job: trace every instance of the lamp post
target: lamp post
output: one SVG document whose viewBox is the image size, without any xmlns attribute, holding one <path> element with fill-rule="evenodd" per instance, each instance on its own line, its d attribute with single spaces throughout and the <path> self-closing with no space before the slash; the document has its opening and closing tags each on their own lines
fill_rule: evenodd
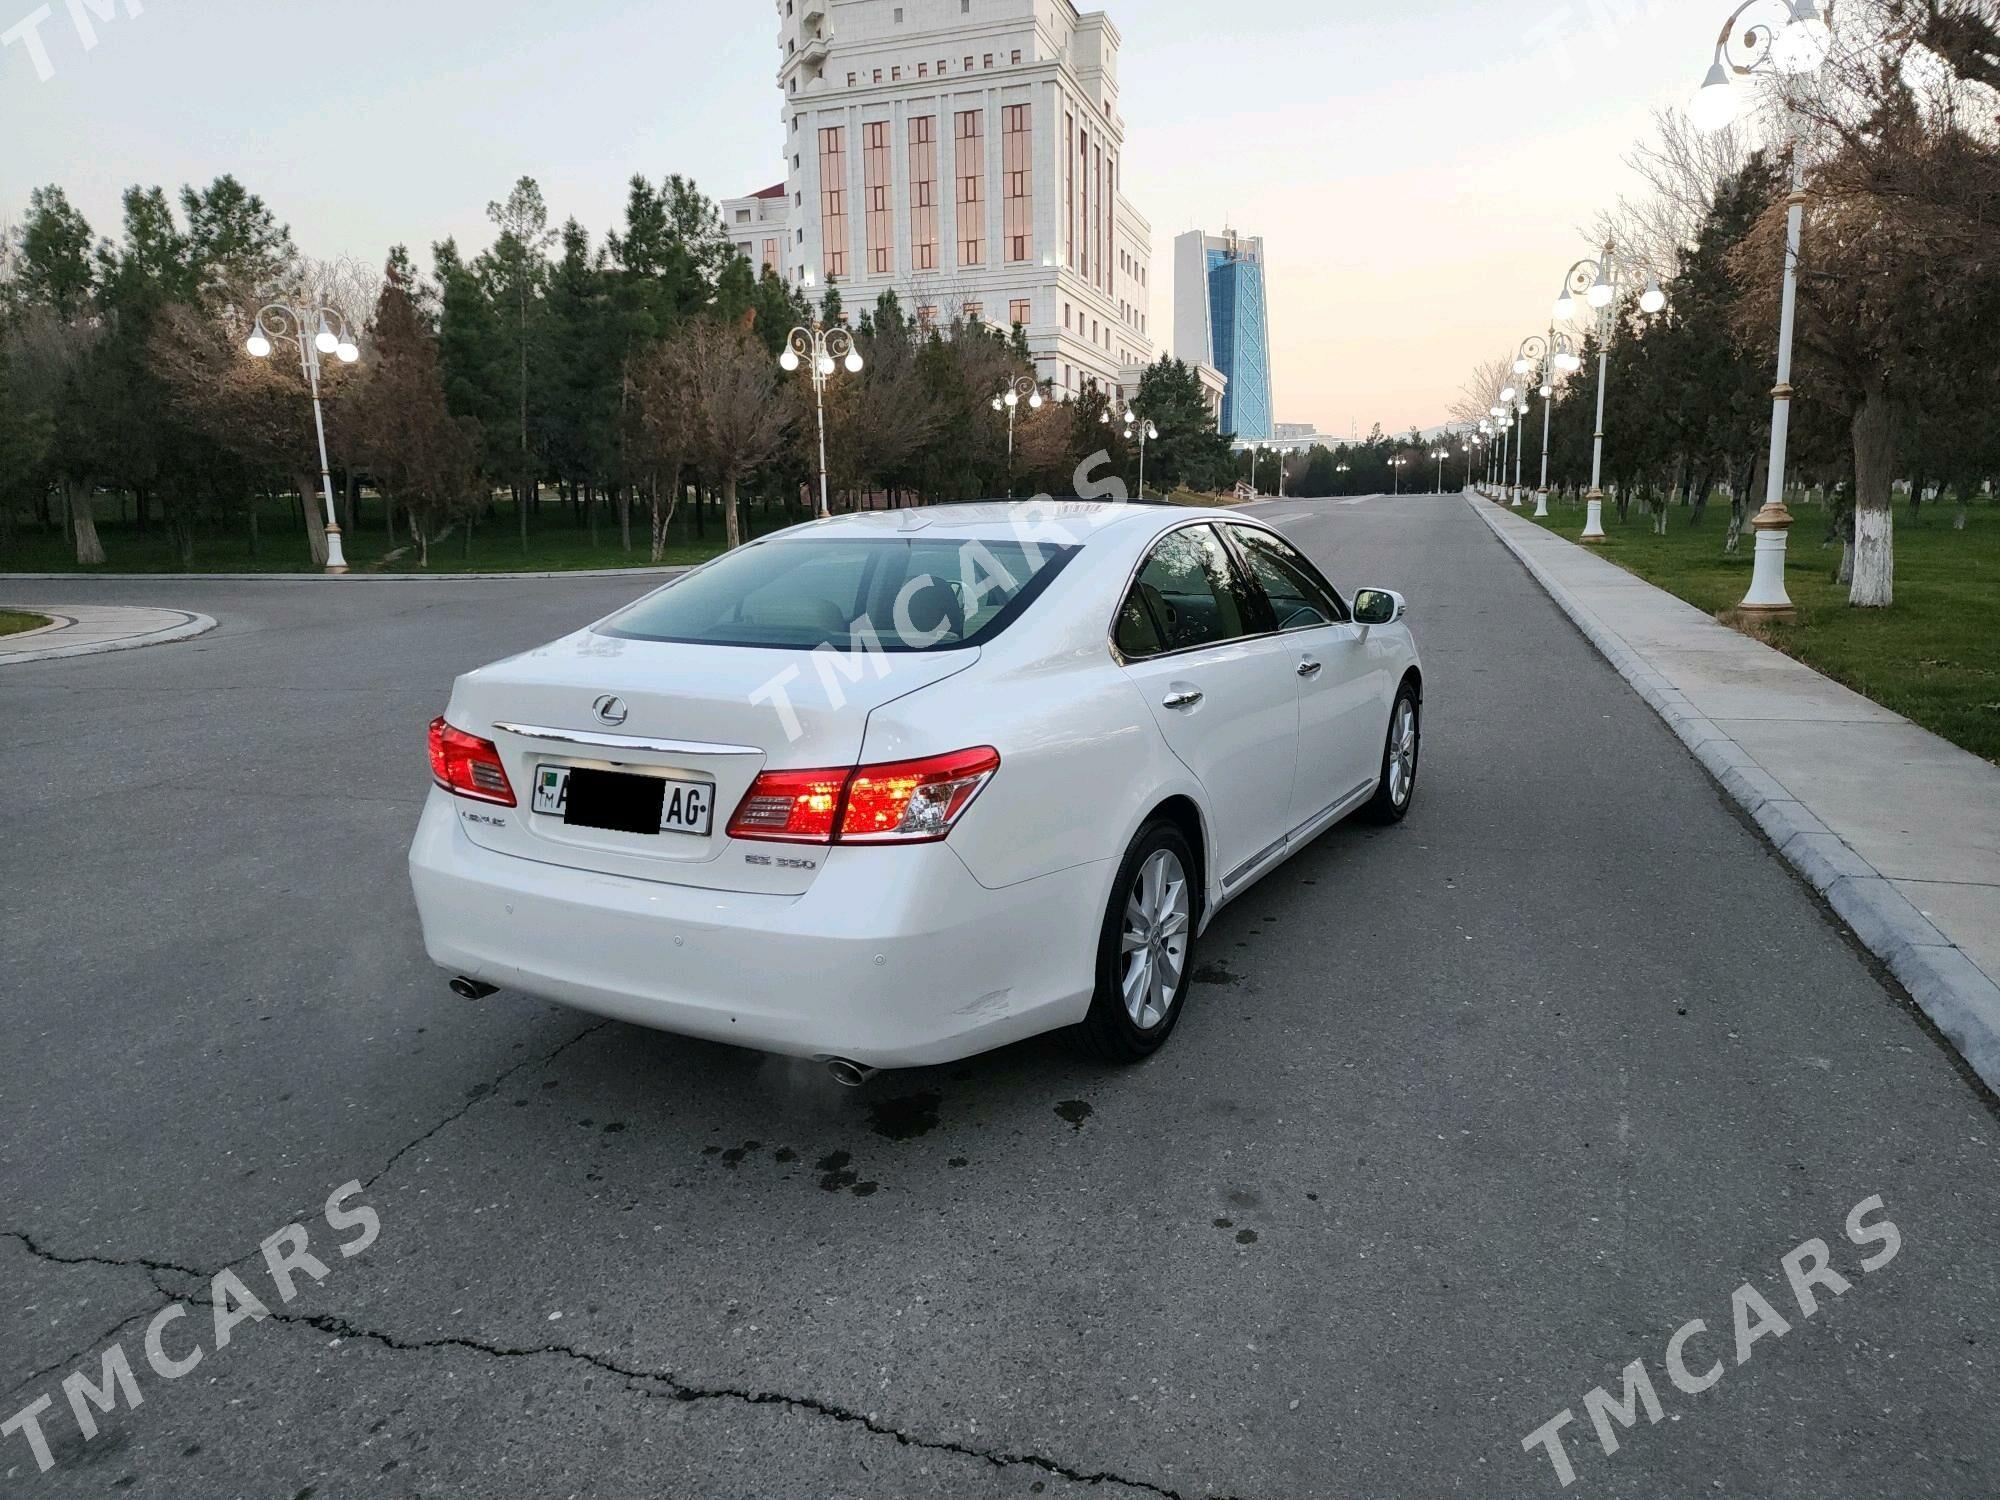
<svg viewBox="0 0 2000 1500">
<path fill-rule="evenodd" d="M 1390 458 L 1388 462 L 1392 470 L 1392 476 L 1394 484 L 1392 495 L 1400 495 L 1400 469 L 1408 463 L 1407 457 L 1398 456 Z"/>
<path fill-rule="evenodd" d="M 1143 503 L 1145 496 L 1144 478 L 1146 445 L 1149 439 L 1157 439 L 1159 435 L 1156 425 L 1149 419 L 1141 419 L 1134 409 L 1127 407 L 1124 417 L 1124 436 L 1129 443 L 1136 437 L 1139 447 L 1138 496 Z M 1280 494 L 1282 497 L 1282 466 L 1280 480 Z"/>
<path fill-rule="evenodd" d="M 865 364 L 848 329 L 838 326 L 827 330 L 816 319 L 811 327 L 796 326 L 788 336 L 786 346 L 778 361 L 786 373 L 794 372 L 809 360 L 816 412 L 820 487 L 819 516 L 823 519 L 830 516 L 826 454 L 826 432 L 824 412 L 824 391 L 837 366 L 843 366 L 851 374 L 859 374 Z"/>
<path fill-rule="evenodd" d="M 1437 464 L 1437 488 L 1436 493 L 1442 494 L 1442 469 L 1446 454 L 1446 449 L 1441 446 L 1434 450 L 1432 455 Z"/>
<path fill-rule="evenodd" d="M 1601 475 L 1606 384 L 1608 379 L 1608 348 L 1615 321 L 1615 308 L 1618 295 L 1638 273 L 1638 267 L 1618 257 L 1615 242 L 1607 241 L 1599 258 L 1578 260 L 1565 275 L 1553 315 L 1558 322 L 1568 322 L 1576 313 L 1576 297 L 1582 294 L 1598 318 L 1599 360 L 1591 487 L 1587 495 L 1586 525 L 1578 540 L 1599 545 L 1609 539 L 1602 526 L 1602 502 Z M 1656 277 L 1649 273 L 1646 285 L 1638 300 L 1641 311 L 1649 315 L 1662 311 L 1667 301 Z"/>
<path fill-rule="evenodd" d="M 1496 482 L 1496 487 L 1505 488 L 1512 422 L 1511 412 L 1514 394 L 1514 389 L 1510 386 L 1502 389 L 1500 403 L 1489 409 L 1500 438 Z"/>
<path fill-rule="evenodd" d="M 1568 336 L 1558 331 L 1552 325 L 1547 336 L 1531 336 L 1523 340 L 1513 366 L 1515 373 L 1525 379 L 1532 374 L 1538 376 L 1539 391 L 1544 409 L 1540 481 L 1534 515 L 1538 518 L 1547 518 L 1550 425 L 1555 372 L 1572 373 L 1582 365 Z M 1525 390 L 1522 399 L 1522 413 L 1527 414 Z"/>
<path fill-rule="evenodd" d="M 244 347 L 254 358 L 269 358 L 276 341 L 290 342 L 299 349 L 302 367 L 311 395 L 320 460 L 327 550 L 326 573 L 336 575 L 348 573 L 330 478 L 320 391 L 321 355 L 331 354 L 347 365 L 358 361 L 359 351 L 341 314 L 327 307 L 301 308 L 275 302 L 258 311 L 253 331 Z M 306 331 L 308 321 L 317 325 L 310 337 Z"/>
<path fill-rule="evenodd" d="M 1784 578 L 1788 531 L 1793 519 L 1784 503 L 1798 266 L 1804 202 L 1804 138 L 1796 111 L 1789 111 L 1792 127 L 1792 158 L 1778 348 L 1765 503 L 1751 523 L 1756 535 L 1752 582 L 1739 607 L 1746 611 L 1786 616 L 1792 609 Z M 1781 28 L 1762 21 L 1737 28 L 1756 0 L 1745 0 L 1723 24 L 1710 69 L 1689 111 L 1695 126 L 1707 132 L 1721 129 L 1735 119 L 1741 100 L 1730 76 L 1798 76 L 1817 71 L 1830 52 L 1832 0 L 1828 0 L 1824 18 L 1814 0 L 1782 0 L 1791 16 Z"/>
<path fill-rule="evenodd" d="M 1016 410 L 1023 401 L 1033 410 L 1039 410 L 1045 402 L 1038 385 L 1032 376 L 1022 375 L 1011 379 L 1001 394 L 992 398 L 991 407 L 996 412 L 1005 411 L 1007 418 L 1007 450 L 1010 461 L 1014 452 L 1014 432 Z"/>
<path fill-rule="evenodd" d="M 1517 392 L 1515 412 L 1521 420 L 1518 425 L 1521 435 L 1515 442 L 1514 449 L 1515 475 L 1511 503 L 1515 509 L 1522 507 L 1525 488 L 1522 479 L 1522 473 L 1526 435 L 1525 419 L 1530 409 L 1527 392 L 1525 387 Z"/>
</svg>

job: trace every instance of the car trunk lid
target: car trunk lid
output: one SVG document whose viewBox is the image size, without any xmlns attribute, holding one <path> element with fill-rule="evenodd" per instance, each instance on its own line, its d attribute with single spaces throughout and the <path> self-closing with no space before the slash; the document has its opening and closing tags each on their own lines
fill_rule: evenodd
<svg viewBox="0 0 2000 1500">
<path fill-rule="evenodd" d="M 638 641 L 584 631 L 465 676 L 455 686 L 446 719 L 455 727 L 494 741 L 518 802 L 513 809 L 461 803 L 462 823 L 472 841 L 498 852 L 578 869 L 704 888 L 797 895 L 808 889 L 824 860 L 824 847 L 730 839 L 726 827 L 759 773 L 767 769 L 838 768 L 856 764 L 872 710 L 965 670 L 978 659 L 978 651 L 865 656 Z M 536 810 L 536 787 L 546 772 L 602 771 L 666 779 L 670 792 L 691 786 L 713 802 L 708 832 L 637 833 L 576 826 L 560 813 Z"/>
</svg>

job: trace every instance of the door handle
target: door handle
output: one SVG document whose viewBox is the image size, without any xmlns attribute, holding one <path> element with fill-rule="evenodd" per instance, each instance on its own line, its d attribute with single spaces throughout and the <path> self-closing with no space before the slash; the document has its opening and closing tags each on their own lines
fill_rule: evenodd
<svg viewBox="0 0 2000 1500">
<path fill-rule="evenodd" d="M 1162 701 L 1164 707 L 1172 709 L 1191 708 L 1203 701 L 1204 694 L 1198 690 L 1180 690 L 1169 693 Z"/>
<path fill-rule="evenodd" d="M 1316 661 L 1304 660 L 1298 665 L 1297 672 L 1301 678 L 1311 678 L 1317 676 L 1323 669 L 1322 664 Z"/>
</svg>

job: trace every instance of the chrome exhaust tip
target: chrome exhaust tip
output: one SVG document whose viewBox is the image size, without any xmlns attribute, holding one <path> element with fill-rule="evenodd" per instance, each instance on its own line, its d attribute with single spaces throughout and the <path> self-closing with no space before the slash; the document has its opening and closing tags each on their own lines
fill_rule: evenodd
<svg viewBox="0 0 2000 1500">
<path fill-rule="evenodd" d="M 864 1086 L 876 1069 L 845 1059 L 833 1058 L 824 1061 L 829 1073 L 835 1082 L 846 1088 L 858 1088 Z"/>
<path fill-rule="evenodd" d="M 497 987 L 463 976 L 456 976 L 449 981 L 449 986 L 453 993 L 467 1000 L 481 1000 L 490 996 L 497 992 Z"/>
</svg>

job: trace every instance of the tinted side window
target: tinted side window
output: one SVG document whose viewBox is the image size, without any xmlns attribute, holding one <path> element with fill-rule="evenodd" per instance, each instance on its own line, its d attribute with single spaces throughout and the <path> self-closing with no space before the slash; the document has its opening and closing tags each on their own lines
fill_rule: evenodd
<svg viewBox="0 0 2000 1500">
<path fill-rule="evenodd" d="M 1267 595 L 1281 631 L 1344 622 L 1349 616 L 1337 595 L 1307 559 L 1287 543 L 1269 533 L 1249 527 L 1233 526 L 1231 531 L 1253 573 Z"/>
<path fill-rule="evenodd" d="M 1118 637 L 1121 650 L 1136 656 L 1189 649 L 1240 637 L 1259 628 L 1257 606 L 1244 587 L 1219 536 L 1208 526 L 1184 527 L 1159 540 L 1148 558 L 1119 616 Z"/>
</svg>

